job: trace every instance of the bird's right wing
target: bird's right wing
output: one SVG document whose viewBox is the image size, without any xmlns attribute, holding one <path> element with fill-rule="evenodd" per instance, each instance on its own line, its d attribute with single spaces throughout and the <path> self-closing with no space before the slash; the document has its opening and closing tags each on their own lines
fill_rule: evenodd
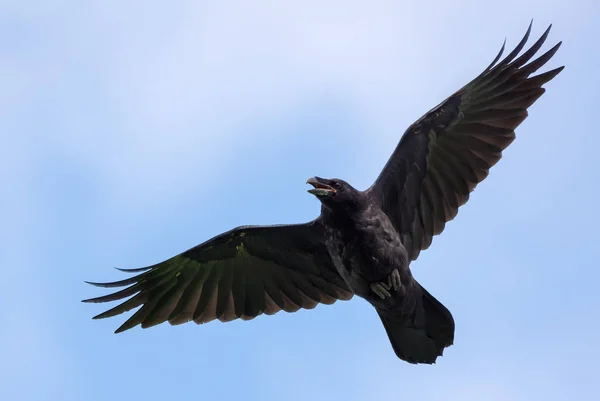
<svg viewBox="0 0 600 401">
<path fill-rule="evenodd" d="M 556 76 L 563 67 L 530 77 L 552 57 L 559 47 L 559 43 L 538 58 L 530 61 L 543 44 L 549 32 L 550 27 L 531 48 L 516 58 L 528 39 L 531 28 L 531 24 L 524 38 L 506 58 L 499 62 L 504 46 L 491 64 L 477 77 L 422 117 L 408 128 L 376 181 L 367 191 L 370 197 L 379 203 L 398 231 L 411 260 L 417 259 L 420 251 L 430 246 L 433 236 L 442 232 L 446 223 L 457 215 L 459 207 L 467 202 L 470 193 L 488 174 L 490 168 L 500 160 L 503 151 L 514 140 L 516 127 L 525 120 L 528 114 L 527 109 L 546 91 L 542 86 Z"/>
<path fill-rule="evenodd" d="M 249 320 L 263 313 L 270 315 L 279 311 L 294 312 L 301 308 L 312 309 L 319 303 L 331 304 L 338 300 L 348 300 L 354 296 L 334 267 L 323 241 L 323 229 L 317 221 L 304 224 L 267 226 L 247 226 L 239 227 L 219 235 L 183 253 L 158 264 L 144 268 L 123 270 L 132 273 L 141 273 L 131 278 L 111 283 L 89 283 L 101 287 L 128 287 L 112 294 L 86 300 L 93 303 L 113 301 L 133 297 L 96 317 L 101 318 L 111 317 L 141 306 L 116 332 L 121 332 L 141 324 L 143 329 L 168 321 L 172 324 L 180 324 L 192 320 L 199 324 L 214 320 L 229 321 L 239 318 Z"/>
</svg>

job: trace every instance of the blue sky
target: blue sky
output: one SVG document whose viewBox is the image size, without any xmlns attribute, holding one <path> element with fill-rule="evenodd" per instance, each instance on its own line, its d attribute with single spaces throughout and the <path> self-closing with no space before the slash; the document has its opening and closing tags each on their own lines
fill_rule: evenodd
<svg viewBox="0 0 600 401">
<path fill-rule="evenodd" d="M 2 323 L 0 329 L 0 400 L 297 400 L 339 398 L 347 400 L 593 400 L 597 394 L 598 337 L 600 310 L 597 236 L 599 183 L 597 119 L 600 90 L 598 46 L 600 3 L 593 1 L 506 0 L 492 7 L 477 1 L 383 1 L 223 2 L 87 1 L 48 0 L 2 3 L 0 15 L 0 179 L 2 183 L 0 246 Z M 129 268 L 156 263 L 237 225 L 300 222 L 314 218 L 320 208 L 303 183 L 312 175 L 342 177 L 364 190 L 376 176 L 407 126 L 481 71 L 491 61 L 506 36 L 509 48 L 519 41 L 533 17 L 535 38 L 552 22 L 554 26 L 545 50 L 561 39 L 565 43 L 548 67 L 566 66 L 517 131 L 517 139 L 458 216 L 411 267 L 418 280 L 453 312 L 457 325 L 455 343 L 434 366 L 413 366 L 397 360 L 375 312 L 361 299 L 300 312 L 222 324 L 170 326 L 112 334 L 126 316 L 100 321 L 90 320 L 105 306 L 82 304 L 79 300 L 104 293 L 82 282 L 121 279 L 114 266 Z"/>
</svg>

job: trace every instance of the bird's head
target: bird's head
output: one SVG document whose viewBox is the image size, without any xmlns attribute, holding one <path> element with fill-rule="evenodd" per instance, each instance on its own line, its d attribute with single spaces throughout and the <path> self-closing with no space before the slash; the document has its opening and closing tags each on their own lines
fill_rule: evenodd
<svg viewBox="0 0 600 401">
<path fill-rule="evenodd" d="M 307 191 L 316 196 L 325 207 L 338 209 L 358 206 L 361 199 L 361 192 L 352 187 L 351 185 L 344 181 L 339 179 L 326 179 L 318 177 L 313 177 L 307 180 L 307 184 L 311 184 L 314 188 Z"/>
</svg>

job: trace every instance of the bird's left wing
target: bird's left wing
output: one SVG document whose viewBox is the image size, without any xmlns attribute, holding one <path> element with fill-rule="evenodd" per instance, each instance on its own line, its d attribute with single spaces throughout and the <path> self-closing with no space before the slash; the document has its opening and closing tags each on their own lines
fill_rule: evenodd
<svg viewBox="0 0 600 401">
<path fill-rule="evenodd" d="M 504 46 L 493 62 L 477 77 L 409 127 L 376 181 L 366 192 L 379 203 L 398 231 L 411 260 L 416 260 L 421 250 L 429 247 L 433 236 L 442 232 L 446 223 L 456 217 L 459 207 L 467 202 L 470 193 L 488 174 L 490 168 L 500 160 L 502 151 L 515 139 L 514 129 L 527 117 L 527 109 L 546 91 L 541 86 L 556 76 L 563 67 L 530 77 L 552 57 L 559 47 L 559 43 L 535 60 L 529 62 L 543 44 L 549 32 L 550 27 L 531 48 L 516 58 L 528 39 L 531 28 L 531 24 L 524 38 L 508 56 L 497 64 Z"/>
<path fill-rule="evenodd" d="M 116 332 L 121 332 L 139 325 L 146 328 L 168 321 L 172 324 L 180 324 L 192 320 L 199 324 L 214 320 L 229 321 L 239 318 L 248 320 L 264 313 L 270 315 L 279 311 L 294 312 L 301 308 L 312 309 L 319 303 L 331 304 L 338 300 L 349 300 L 353 295 L 335 269 L 323 241 L 323 231 L 317 221 L 304 224 L 265 226 L 242 226 L 219 235 L 187 251 L 155 265 L 138 269 L 119 269 L 127 272 L 139 274 L 131 278 L 111 283 L 89 283 L 101 287 L 127 287 L 115 293 L 82 301 L 95 303 L 120 300 L 133 297 L 94 318 L 111 317 L 141 306 Z"/>
</svg>

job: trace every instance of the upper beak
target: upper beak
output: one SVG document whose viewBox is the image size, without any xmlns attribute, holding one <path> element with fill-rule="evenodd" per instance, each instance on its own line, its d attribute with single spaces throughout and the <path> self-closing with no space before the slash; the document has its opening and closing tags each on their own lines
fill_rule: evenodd
<svg viewBox="0 0 600 401">
<path fill-rule="evenodd" d="M 314 195 L 319 197 L 324 196 L 330 196 L 336 193 L 335 189 L 330 186 L 326 184 L 324 179 L 317 177 L 313 177 L 308 179 L 306 183 L 311 185 L 315 188 L 307 191 Z"/>
</svg>

